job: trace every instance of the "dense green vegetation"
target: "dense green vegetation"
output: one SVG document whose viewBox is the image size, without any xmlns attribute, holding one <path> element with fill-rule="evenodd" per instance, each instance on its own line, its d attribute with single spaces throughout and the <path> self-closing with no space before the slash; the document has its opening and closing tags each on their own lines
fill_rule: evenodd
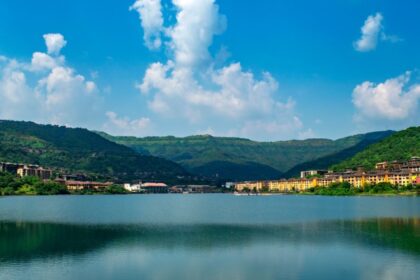
<svg viewBox="0 0 420 280">
<path fill-rule="evenodd" d="M 358 153 L 353 157 L 338 164 L 332 166 L 332 169 L 337 170 L 353 169 L 359 167 L 363 167 L 366 169 L 373 169 L 376 163 L 384 161 L 402 160 L 406 160 L 414 156 L 420 156 L 420 127 L 412 127 L 395 133 L 383 140 L 366 148 L 366 149 Z"/>
<path fill-rule="evenodd" d="M 339 164 L 345 160 L 350 158 L 367 148 L 369 146 L 389 136 L 395 132 L 392 131 L 386 131 L 380 132 L 369 133 L 365 135 L 364 139 L 357 144 L 351 147 L 335 153 L 310 161 L 297 165 L 282 175 L 286 178 L 296 177 L 300 175 L 300 171 L 305 170 L 327 170 L 331 166 L 335 164 Z"/>
<path fill-rule="evenodd" d="M 70 172 L 80 172 L 99 177 L 105 177 L 112 180 L 147 179 L 171 180 L 187 175 L 186 171 L 179 165 L 170 161 L 152 156 L 140 155 L 128 147 L 114 143 L 96 134 L 85 129 L 46 125 L 40 125 L 30 122 L 0 121 L 0 161 L 4 161 L 37 164 L 47 167 L 64 169 Z"/>
<path fill-rule="evenodd" d="M 103 133 L 99 134 L 112 141 L 132 148 L 143 155 L 151 155 L 165 158 L 177 162 L 192 173 L 213 177 L 236 180 L 273 179 L 281 177 L 283 173 L 299 164 L 317 159 L 324 156 L 337 153 L 351 147 L 362 147 L 357 145 L 365 141 L 375 142 L 388 136 L 393 132 L 381 132 L 357 135 L 336 140 L 322 139 L 315 139 L 269 142 L 258 142 L 240 138 L 214 137 L 208 135 L 194 136 L 179 138 L 170 136 L 166 137 L 147 137 L 143 138 L 129 137 L 114 137 Z"/>
<path fill-rule="evenodd" d="M 46 195 L 69 194 L 65 186 L 52 181 L 47 181 L 45 182 L 40 179 L 36 177 L 25 177 L 21 178 L 17 176 L 13 175 L 9 173 L 4 173 L 0 172 L 0 195 Z"/>
<path fill-rule="evenodd" d="M 356 188 L 347 182 L 341 183 L 334 183 L 327 187 L 317 187 L 309 189 L 305 194 L 325 195 L 344 196 L 356 195 L 360 195 L 367 194 L 365 195 L 384 194 L 393 194 L 410 193 L 415 194 L 420 191 L 420 186 L 410 185 L 406 187 L 400 186 L 396 186 L 389 183 L 380 183 L 373 185 L 366 185 L 362 188 Z"/>
<path fill-rule="evenodd" d="M 51 195 L 70 194 L 70 193 L 65 186 L 54 181 L 44 181 L 36 177 L 21 177 L 5 172 L 0 172 L 0 196 L 15 195 Z M 120 185 L 115 184 L 108 187 L 102 190 L 84 190 L 72 193 L 76 194 L 125 194 L 128 192 Z"/>
</svg>

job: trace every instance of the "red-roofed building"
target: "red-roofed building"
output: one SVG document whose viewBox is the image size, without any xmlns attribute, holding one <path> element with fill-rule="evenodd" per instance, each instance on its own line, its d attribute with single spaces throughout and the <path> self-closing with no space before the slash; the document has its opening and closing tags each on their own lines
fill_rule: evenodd
<svg viewBox="0 0 420 280">
<path fill-rule="evenodd" d="M 141 184 L 141 190 L 147 193 L 168 193 L 169 189 L 167 184 L 163 183 L 159 183 L 149 182 L 150 183 L 145 183 Z"/>
</svg>

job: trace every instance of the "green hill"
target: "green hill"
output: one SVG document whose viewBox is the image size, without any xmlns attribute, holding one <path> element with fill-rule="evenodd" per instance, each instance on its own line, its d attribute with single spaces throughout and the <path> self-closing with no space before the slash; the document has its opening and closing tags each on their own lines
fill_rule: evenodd
<svg viewBox="0 0 420 280">
<path fill-rule="evenodd" d="M 114 143 L 96 134 L 85 129 L 75 128 L 67 128 L 62 126 L 40 125 L 30 122 L 0 121 L 0 161 L 4 161 L 37 164 L 48 167 L 61 168 L 74 172 L 81 172 L 100 177 L 115 179 L 172 179 L 179 175 L 186 175 L 186 171 L 175 163 L 164 159 L 151 156 L 140 155 L 128 147 Z"/>
<path fill-rule="evenodd" d="M 318 170 L 325 170 L 332 166 L 352 157 L 365 149 L 370 145 L 375 143 L 394 133 L 393 131 L 386 131 L 382 132 L 378 132 L 368 133 L 364 135 L 364 139 L 357 144 L 351 147 L 335 153 L 322 157 L 318 159 L 299 164 L 282 175 L 287 178 L 300 176 L 300 171 L 305 170 L 309 170 L 313 169 Z"/>
<path fill-rule="evenodd" d="M 414 156 L 420 156 L 420 127 L 414 127 L 401 131 L 397 132 L 383 140 L 370 146 L 364 150 L 358 153 L 353 157 L 338 164 L 332 166 L 332 169 L 336 170 L 353 169 L 359 167 L 363 167 L 367 169 L 373 169 L 377 162 L 399 160 L 406 160 Z"/>
<path fill-rule="evenodd" d="M 99 134 L 110 140 L 128 146 L 142 154 L 162 157 L 177 162 L 188 170 L 194 173 L 207 176 L 235 180 L 270 179 L 281 177 L 283 173 L 299 164 L 317 159 L 321 157 L 339 152 L 359 144 L 368 138 L 382 139 L 392 132 L 379 132 L 375 134 L 362 134 L 336 140 L 322 139 L 315 139 L 269 142 L 258 142 L 240 138 L 216 137 L 204 135 L 179 138 L 171 136 L 165 137 L 147 137 L 143 138 L 129 137 L 116 137 L 103 133 Z"/>
</svg>

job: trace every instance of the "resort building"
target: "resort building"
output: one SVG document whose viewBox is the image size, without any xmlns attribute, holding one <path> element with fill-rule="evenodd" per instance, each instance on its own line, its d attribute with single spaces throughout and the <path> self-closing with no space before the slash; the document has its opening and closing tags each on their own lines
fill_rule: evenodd
<svg viewBox="0 0 420 280">
<path fill-rule="evenodd" d="M 67 189 L 70 191 L 90 190 L 99 190 L 104 189 L 112 185 L 114 183 L 110 182 L 102 182 L 82 181 L 75 181 L 71 180 L 65 181 L 61 180 L 57 180 L 55 181 L 60 182 L 66 185 Z"/>
<path fill-rule="evenodd" d="M 16 163 L 0 162 L 0 172 L 6 172 L 19 175 L 20 177 L 33 176 L 38 177 L 42 179 L 49 179 L 52 177 L 53 173 L 51 169 L 46 169 L 37 165 L 24 164 Z"/>
<path fill-rule="evenodd" d="M 127 183 L 123 185 L 124 189 L 129 192 L 140 192 L 141 190 L 141 184 L 129 184 Z"/>
<path fill-rule="evenodd" d="M 18 169 L 21 165 L 17 164 L 18 163 L 1 162 L 0 163 L 0 172 L 6 172 L 16 174 Z"/>
<path fill-rule="evenodd" d="M 37 165 L 21 165 L 17 170 L 17 174 L 21 177 L 31 176 L 38 177 L 45 180 L 52 178 L 53 173 L 51 169 L 45 169 Z"/>
<path fill-rule="evenodd" d="M 399 186 L 407 186 L 413 184 L 420 184 L 420 158 L 415 157 L 405 162 L 397 161 L 389 162 L 383 162 L 376 164 L 375 170 L 367 172 L 360 169 L 355 171 L 349 170 L 345 172 L 332 172 L 324 173 L 325 176 L 309 178 L 309 176 L 319 174 L 315 171 L 303 171 L 300 178 L 274 180 L 270 181 L 263 181 L 241 182 L 235 184 L 235 189 L 240 192 L 247 191 L 253 191 L 290 192 L 298 192 L 305 191 L 311 188 L 320 187 L 327 187 L 334 183 L 348 182 L 353 186 L 357 188 L 362 188 L 367 185 L 373 185 L 381 183 L 388 183 Z"/>
<path fill-rule="evenodd" d="M 150 193 L 168 193 L 169 191 L 169 186 L 164 183 L 145 183 L 141 184 L 141 192 Z"/>
<path fill-rule="evenodd" d="M 260 191 L 264 188 L 262 187 L 266 184 L 262 181 L 260 181 L 252 182 L 249 181 L 247 182 L 236 183 L 235 188 L 238 191 Z"/>
</svg>

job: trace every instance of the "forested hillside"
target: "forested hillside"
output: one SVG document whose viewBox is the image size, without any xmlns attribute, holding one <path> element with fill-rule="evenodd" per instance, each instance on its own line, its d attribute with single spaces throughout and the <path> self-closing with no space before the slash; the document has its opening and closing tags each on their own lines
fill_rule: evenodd
<svg viewBox="0 0 420 280">
<path fill-rule="evenodd" d="M 420 156 L 420 127 L 412 127 L 405 130 L 397 132 L 385 139 L 368 147 L 364 150 L 358 153 L 353 157 L 331 167 L 335 170 L 341 170 L 360 167 L 363 167 L 367 169 L 373 169 L 377 162 L 399 160 L 406 160 L 414 156 Z"/>
<path fill-rule="evenodd" d="M 216 177 L 235 180 L 272 179 L 279 178 L 287 171 L 299 164 L 318 159 L 324 156 L 330 155 L 358 145 L 364 141 L 375 142 L 388 136 L 393 132 L 387 131 L 352 136 L 336 140 L 322 139 L 315 139 L 269 142 L 258 142 L 247 139 L 238 138 L 216 137 L 205 135 L 181 138 L 173 137 L 147 137 L 143 138 L 129 137 L 114 137 L 104 133 L 99 134 L 116 143 L 125 145 L 144 155 L 150 155 L 162 157 L 177 162 L 191 172 L 211 177 Z"/>
<path fill-rule="evenodd" d="M 30 122 L 0 121 L 0 161 L 4 161 L 37 164 L 48 167 L 65 169 L 74 172 L 82 172 L 117 179 L 137 179 L 146 178 L 151 179 L 155 178 L 162 179 L 185 175 L 186 171 L 178 165 L 168 160 L 151 156 L 140 155 L 128 147 L 112 142 L 96 134 L 85 129 L 48 125 L 41 125 Z"/>
</svg>

